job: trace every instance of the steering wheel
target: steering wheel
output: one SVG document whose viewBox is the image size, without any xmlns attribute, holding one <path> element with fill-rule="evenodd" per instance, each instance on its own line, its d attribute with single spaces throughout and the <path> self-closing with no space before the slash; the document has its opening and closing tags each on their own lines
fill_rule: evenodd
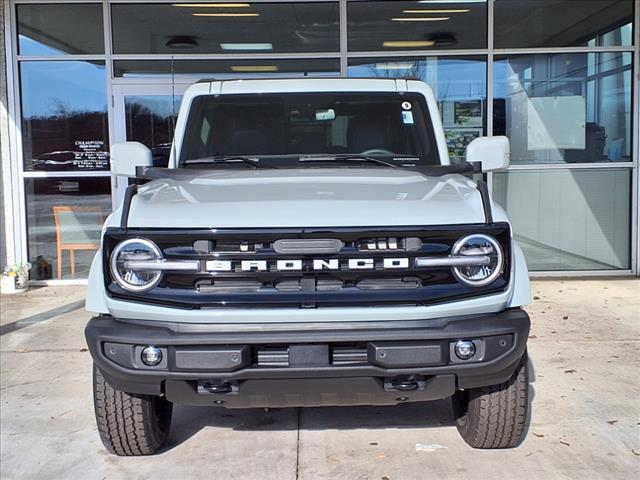
<svg viewBox="0 0 640 480">
<path fill-rule="evenodd" d="M 360 153 L 363 155 L 394 155 L 394 153 L 388 150 L 384 149 L 370 149 Z"/>
</svg>

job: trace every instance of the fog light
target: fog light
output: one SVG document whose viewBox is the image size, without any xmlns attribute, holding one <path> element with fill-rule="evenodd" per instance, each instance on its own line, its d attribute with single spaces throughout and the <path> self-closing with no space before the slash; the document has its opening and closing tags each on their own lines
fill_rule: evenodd
<svg viewBox="0 0 640 480">
<path fill-rule="evenodd" d="M 153 346 L 147 346 L 142 350 L 141 354 L 141 358 L 144 364 L 151 366 L 155 366 L 159 364 L 162 360 L 162 352 L 160 348 Z"/>
<path fill-rule="evenodd" d="M 456 356 L 462 360 L 466 360 L 471 358 L 476 353 L 476 349 L 475 345 L 472 341 L 466 340 L 459 340 L 455 345 L 454 349 Z"/>
</svg>

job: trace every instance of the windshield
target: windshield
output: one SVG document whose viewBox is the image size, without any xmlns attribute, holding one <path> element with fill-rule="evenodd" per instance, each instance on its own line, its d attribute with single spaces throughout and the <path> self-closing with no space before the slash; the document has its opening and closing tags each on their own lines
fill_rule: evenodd
<svg viewBox="0 0 640 480">
<path fill-rule="evenodd" d="M 435 138 L 424 96 L 414 93 L 344 93 L 328 92 L 324 93 L 294 93 L 206 96 L 195 97 L 191 107 L 180 157 L 181 166 L 201 168 L 208 163 L 220 165 L 216 160 L 237 160 L 226 165 L 239 164 L 238 156 L 272 167 L 316 167 L 315 157 L 348 167 L 345 157 L 360 155 L 381 161 L 369 161 L 366 166 L 379 166 L 385 163 L 401 166 L 440 165 Z"/>
</svg>

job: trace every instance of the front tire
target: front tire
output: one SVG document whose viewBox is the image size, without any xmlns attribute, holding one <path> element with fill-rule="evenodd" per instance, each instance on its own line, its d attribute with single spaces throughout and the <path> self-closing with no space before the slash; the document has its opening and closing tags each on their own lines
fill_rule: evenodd
<svg viewBox="0 0 640 480">
<path fill-rule="evenodd" d="M 465 390 L 456 393 L 453 398 L 453 407 L 457 429 L 467 444 L 474 448 L 485 449 L 491 449 L 512 448 L 518 446 L 524 439 L 526 421 L 529 407 L 528 398 L 528 358 L 525 352 L 512 377 L 506 382 L 501 384 Z"/>
<path fill-rule="evenodd" d="M 164 443 L 168 435 L 171 422 L 173 404 L 162 397 L 150 395 L 136 395 L 117 390 L 106 381 L 99 369 L 94 366 L 93 377 L 94 408 L 99 435 L 104 445 L 108 451 L 120 456 L 137 456 L 154 454 Z"/>
</svg>

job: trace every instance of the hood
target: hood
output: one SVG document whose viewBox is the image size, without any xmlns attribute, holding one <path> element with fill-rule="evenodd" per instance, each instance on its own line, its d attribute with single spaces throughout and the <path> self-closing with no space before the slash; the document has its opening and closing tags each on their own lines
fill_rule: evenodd
<svg viewBox="0 0 640 480">
<path fill-rule="evenodd" d="M 371 168 L 349 168 L 321 169 L 253 170 L 214 170 L 186 179 L 167 179 L 155 180 L 143 186 L 132 200 L 128 225 L 139 228 L 230 228 L 376 226 L 439 225 L 481 223 L 485 220 L 481 198 L 473 182 L 460 175 L 447 175 L 440 177 L 428 177 L 416 172 L 397 169 Z"/>
</svg>

